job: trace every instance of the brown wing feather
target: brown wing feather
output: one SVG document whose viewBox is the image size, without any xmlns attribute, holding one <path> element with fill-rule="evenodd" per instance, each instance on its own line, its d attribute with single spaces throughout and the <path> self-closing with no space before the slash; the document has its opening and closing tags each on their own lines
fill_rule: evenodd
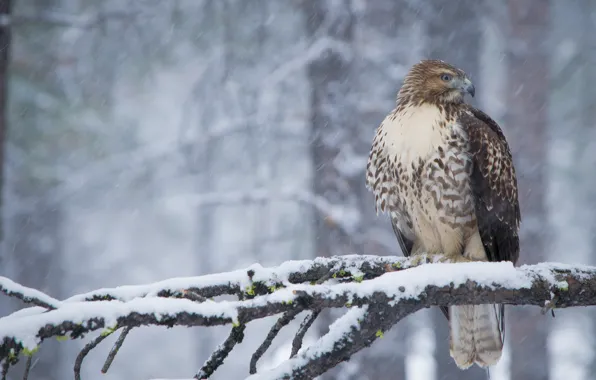
<svg viewBox="0 0 596 380">
<path fill-rule="evenodd" d="M 397 220 L 391 217 L 391 223 L 393 231 L 397 239 L 403 254 L 406 257 L 410 257 L 413 246 L 413 241 L 408 239 L 399 229 Z"/>
<path fill-rule="evenodd" d="M 518 197 L 517 181 L 511 153 L 503 132 L 496 122 L 483 112 L 471 106 L 466 106 L 460 114 L 459 122 L 467 131 L 470 144 L 470 152 L 473 162 L 473 171 L 471 179 L 472 190 L 475 198 L 475 209 L 480 236 L 489 261 L 511 261 L 515 264 L 519 257 L 519 227 L 521 219 Z M 504 341 L 505 325 L 504 305 L 498 305 L 497 310 L 502 338 Z"/>
<path fill-rule="evenodd" d="M 519 236 L 520 212 L 518 198 L 517 182 L 511 154 L 508 144 L 502 131 L 496 122 L 483 112 L 470 106 L 466 106 L 459 115 L 459 123 L 467 130 L 473 164 L 473 171 L 471 179 L 471 185 L 475 200 L 475 208 L 479 232 L 489 261 L 511 261 L 515 264 L 519 257 Z"/>
</svg>

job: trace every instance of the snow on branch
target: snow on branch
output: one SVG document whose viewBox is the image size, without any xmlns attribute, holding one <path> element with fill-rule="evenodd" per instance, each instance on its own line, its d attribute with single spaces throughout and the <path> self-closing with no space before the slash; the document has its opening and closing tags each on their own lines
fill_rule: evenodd
<svg viewBox="0 0 596 380">
<path fill-rule="evenodd" d="M 0 291 L 5 294 L 11 297 L 16 298 L 26 303 L 28 303 L 48 309 L 55 309 L 60 305 L 60 301 L 53 298 L 35 289 L 29 288 L 19 284 L 7 278 L 0 276 Z"/>
<path fill-rule="evenodd" d="M 75 366 L 75 378 L 79 378 L 83 358 L 107 336 L 120 329 L 124 330 L 103 367 L 106 372 L 131 328 L 146 326 L 205 326 L 230 325 L 230 335 L 216 350 L 197 373 L 195 379 L 207 378 L 217 370 L 237 343 L 241 342 L 251 321 L 275 315 L 282 314 L 250 361 L 250 379 L 311 379 L 325 372 L 371 344 L 405 316 L 430 306 L 496 303 L 519 305 L 534 305 L 549 309 L 596 304 L 596 268 L 547 263 L 516 268 L 510 263 L 434 263 L 432 258 L 383 257 L 351 255 L 347 256 L 286 262 L 277 267 L 265 268 L 257 264 L 242 270 L 196 277 L 176 278 L 150 284 L 101 289 L 60 301 L 2 278 L 0 284 L 4 293 L 37 305 L 0 318 L 0 360 L 6 369 L 24 355 L 28 362 L 43 340 L 53 337 L 75 339 L 100 329 L 102 334 L 86 346 L 77 359 Z M 281 329 L 303 311 L 309 311 L 294 340 L 291 357 L 275 369 L 257 372 L 257 363 Z M 327 308 L 348 308 L 347 313 L 332 324 L 329 332 L 310 347 L 302 348 L 302 338 L 320 311 Z M 218 300 L 222 295 L 237 295 L 237 300 Z"/>
</svg>

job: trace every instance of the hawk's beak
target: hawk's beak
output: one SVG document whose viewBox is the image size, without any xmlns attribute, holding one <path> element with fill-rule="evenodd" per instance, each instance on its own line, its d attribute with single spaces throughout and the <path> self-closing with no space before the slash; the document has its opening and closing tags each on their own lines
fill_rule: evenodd
<svg viewBox="0 0 596 380">
<path fill-rule="evenodd" d="M 475 95 L 475 88 L 472 82 L 467 78 L 465 78 L 463 82 L 462 90 L 466 92 L 472 96 L 473 98 Z"/>
</svg>

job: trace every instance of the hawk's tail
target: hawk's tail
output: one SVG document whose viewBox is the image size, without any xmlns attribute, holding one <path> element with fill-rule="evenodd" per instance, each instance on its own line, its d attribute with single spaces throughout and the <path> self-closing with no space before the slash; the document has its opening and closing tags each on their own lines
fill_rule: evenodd
<svg viewBox="0 0 596 380">
<path fill-rule="evenodd" d="M 486 367 L 496 364 L 501 357 L 503 346 L 502 323 L 502 305 L 475 305 L 473 306 L 453 306 L 449 308 L 450 338 L 450 353 L 459 368 L 466 369 L 475 363 L 482 367 Z"/>
</svg>

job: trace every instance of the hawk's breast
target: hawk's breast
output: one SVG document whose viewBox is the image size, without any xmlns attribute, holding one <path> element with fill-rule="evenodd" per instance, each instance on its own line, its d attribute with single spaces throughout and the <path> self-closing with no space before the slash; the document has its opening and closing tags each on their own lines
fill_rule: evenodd
<svg viewBox="0 0 596 380">
<path fill-rule="evenodd" d="M 444 111 L 432 105 L 406 107 L 389 115 L 378 128 L 369 160 L 366 181 L 375 194 L 377 208 L 384 212 L 388 212 L 397 219 L 399 228 L 409 240 L 420 242 L 427 251 L 442 251 L 456 249 L 455 245 L 460 245 L 464 242 L 452 242 L 459 233 L 459 240 L 465 239 L 463 231 L 475 227 L 475 218 L 473 198 L 470 189 L 471 162 L 467 147 L 467 137 L 464 131 L 455 121 L 451 121 L 445 116 Z"/>
</svg>

